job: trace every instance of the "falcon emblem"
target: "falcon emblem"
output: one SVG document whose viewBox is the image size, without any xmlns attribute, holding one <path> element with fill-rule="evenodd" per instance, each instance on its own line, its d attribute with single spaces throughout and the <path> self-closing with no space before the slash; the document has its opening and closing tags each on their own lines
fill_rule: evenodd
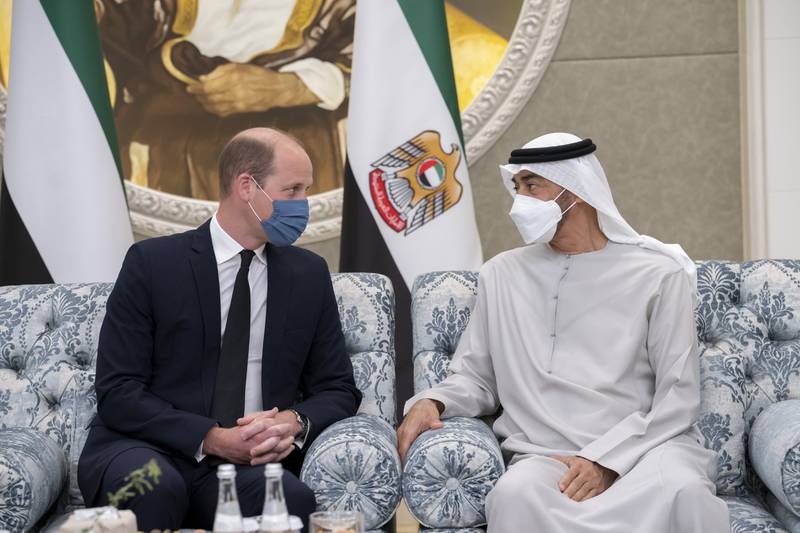
<svg viewBox="0 0 800 533">
<path fill-rule="evenodd" d="M 452 207 L 460 200 L 463 188 L 455 175 L 461 156 L 459 146 L 452 143 L 448 153 L 442 148 L 439 132 L 427 130 L 407 141 L 374 162 L 369 177 L 371 197 L 378 212 L 386 224 L 396 232 L 408 235 L 417 230 Z"/>
</svg>

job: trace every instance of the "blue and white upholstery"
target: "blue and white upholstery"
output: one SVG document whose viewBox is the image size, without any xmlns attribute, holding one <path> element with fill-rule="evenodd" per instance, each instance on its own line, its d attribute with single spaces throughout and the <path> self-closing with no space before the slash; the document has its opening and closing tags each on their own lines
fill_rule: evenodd
<svg viewBox="0 0 800 533">
<path fill-rule="evenodd" d="M 732 532 L 800 532 L 800 403 L 800 360 L 800 261 L 765 260 L 741 263 L 710 261 L 698 263 L 699 302 L 696 315 L 702 381 L 700 418 L 697 423 L 704 436 L 706 447 L 718 453 L 719 475 L 716 491 L 729 504 Z M 490 432 L 477 430 L 478 420 L 449 419 L 442 430 L 429 432 L 411 448 L 404 472 L 403 491 L 411 513 L 430 530 L 452 533 L 486 525 L 482 502 L 504 470 L 497 441 Z M 475 302 L 477 276 L 474 272 L 435 272 L 418 277 L 412 291 L 412 310 L 415 393 L 428 388 L 446 378 L 450 360 Z M 455 430 L 469 436 L 460 440 L 446 435 Z"/>
<path fill-rule="evenodd" d="M 84 504 L 76 480 L 77 464 L 97 402 L 93 386 L 98 337 L 112 283 L 0 287 L 0 529 L 18 531 L 35 529 Z M 395 413 L 394 292 L 388 279 L 374 274 L 333 274 L 332 279 L 357 384 L 364 396 L 358 415 L 327 428 L 310 447 L 300 477 L 314 489 L 320 509 L 358 509 L 365 513 L 367 529 L 379 530 L 391 521 L 401 497 L 400 463 L 396 452 Z"/>
</svg>

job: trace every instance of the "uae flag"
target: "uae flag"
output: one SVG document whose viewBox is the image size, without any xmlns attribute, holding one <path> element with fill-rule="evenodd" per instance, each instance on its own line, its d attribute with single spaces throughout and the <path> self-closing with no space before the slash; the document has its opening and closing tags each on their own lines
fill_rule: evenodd
<svg viewBox="0 0 800 533">
<path fill-rule="evenodd" d="M 417 276 L 431 271 L 480 268 L 482 252 L 474 214 L 473 201 L 464 151 L 443 0 L 370 0 L 357 2 L 347 139 L 347 163 L 345 175 L 340 270 L 344 272 L 362 271 L 383 273 L 391 278 L 396 294 L 396 339 L 398 383 L 398 411 L 412 392 L 410 291 Z"/>
<path fill-rule="evenodd" d="M 13 3 L 12 24 L 2 189 L 0 201 L 0 285 L 52 282 L 114 281 L 127 249 L 133 240 L 121 176 L 115 130 L 92 0 L 18 0 Z"/>
</svg>

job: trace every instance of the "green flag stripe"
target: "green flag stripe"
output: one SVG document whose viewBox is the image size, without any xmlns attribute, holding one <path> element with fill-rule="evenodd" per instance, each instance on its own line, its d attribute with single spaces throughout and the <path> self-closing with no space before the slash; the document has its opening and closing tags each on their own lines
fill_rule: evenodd
<svg viewBox="0 0 800 533">
<path fill-rule="evenodd" d="M 464 145 L 452 61 L 444 4 L 444 0 L 397 0 L 433 75 L 450 113 L 459 136 L 462 146 Z"/>
<path fill-rule="evenodd" d="M 116 164 L 121 181 L 122 173 L 116 130 L 109 98 L 107 81 L 105 73 L 99 35 L 92 0 L 39 0 L 62 46 L 89 98 L 103 130 Z"/>
</svg>

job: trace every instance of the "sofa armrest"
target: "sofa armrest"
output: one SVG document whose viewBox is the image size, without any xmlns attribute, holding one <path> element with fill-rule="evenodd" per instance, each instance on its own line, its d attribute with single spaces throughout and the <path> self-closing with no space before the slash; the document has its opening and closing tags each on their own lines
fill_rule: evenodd
<svg viewBox="0 0 800 533">
<path fill-rule="evenodd" d="M 378 529 L 390 520 L 398 507 L 402 495 L 401 482 L 401 469 L 395 431 L 389 424 L 377 416 L 362 414 L 338 422 L 325 429 L 315 440 L 308 451 L 301 472 L 301 480 L 313 490 L 317 499 L 318 510 L 359 510 L 365 515 L 365 529 Z"/>
<path fill-rule="evenodd" d="M 444 428 L 423 432 L 411 446 L 407 456 L 403 474 L 403 495 L 410 512 L 421 524 L 429 528 L 467 528 L 486 524 L 484 508 L 486 497 L 505 470 L 499 443 L 491 430 L 484 422 L 477 419 L 454 417 L 444 420 Z"/>
<path fill-rule="evenodd" d="M 9 428 L 0 430 L 0 510 L 0 529 L 19 531 L 31 529 L 42 518 L 57 499 L 62 490 L 67 477 L 67 462 L 63 451 L 57 443 L 40 431 L 28 428 Z"/>
<path fill-rule="evenodd" d="M 751 430 L 748 449 L 751 462 L 755 471 L 777 500 L 796 515 L 800 517 L 800 400 L 788 400 L 773 404 L 765 409 L 756 419 Z"/>
</svg>

